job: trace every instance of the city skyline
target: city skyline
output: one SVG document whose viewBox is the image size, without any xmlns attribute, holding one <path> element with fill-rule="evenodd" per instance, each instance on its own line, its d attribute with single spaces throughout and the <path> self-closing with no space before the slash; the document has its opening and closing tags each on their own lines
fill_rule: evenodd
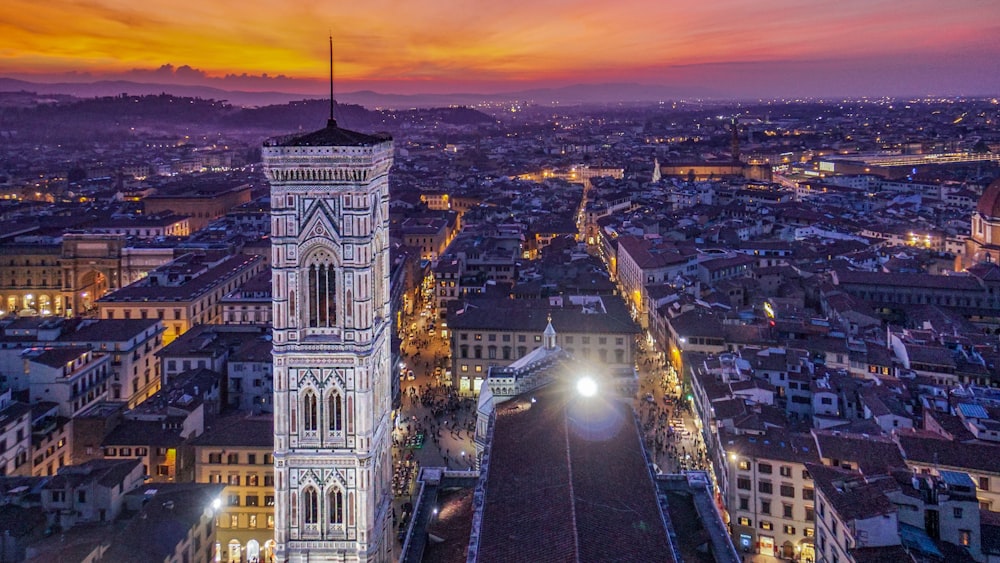
<svg viewBox="0 0 1000 563">
<path fill-rule="evenodd" d="M 972 0 L 959 0 L 943 11 L 937 3 L 924 0 L 908 3 L 904 9 L 889 1 L 808 5 L 782 0 L 761 4 L 736 1 L 713 3 L 659 3 L 634 0 L 617 3 L 540 1 L 492 6 L 468 5 L 450 1 L 404 3 L 382 0 L 356 5 L 313 6 L 306 3 L 148 2 L 135 7 L 108 1 L 84 5 L 62 2 L 38 4 L 17 0 L 0 7 L 0 26 L 7 41 L 0 54 L 0 75 L 38 82 L 120 79 L 144 82 L 214 86 L 221 89 L 322 94 L 326 86 L 327 34 L 334 37 L 338 91 L 374 90 L 385 93 L 493 93 L 578 84 L 635 83 L 662 87 L 667 95 L 732 98 L 795 96 L 992 95 L 1000 88 L 1000 44 L 995 37 L 1000 5 Z"/>
</svg>

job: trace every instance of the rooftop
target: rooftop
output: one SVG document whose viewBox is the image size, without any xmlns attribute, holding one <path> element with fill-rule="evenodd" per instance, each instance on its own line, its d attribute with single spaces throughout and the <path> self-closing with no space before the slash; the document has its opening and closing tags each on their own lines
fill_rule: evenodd
<svg viewBox="0 0 1000 563">
<path fill-rule="evenodd" d="M 161 561 L 173 556 L 178 545 L 187 538 L 193 527 L 199 525 L 214 501 L 219 498 L 226 486 L 221 484 L 157 483 L 154 490 L 141 487 L 130 495 L 147 498 L 139 515 L 131 520 L 127 526 L 111 543 L 111 547 L 104 555 L 104 560 L 122 563 Z"/>
<path fill-rule="evenodd" d="M 372 135 L 344 129 L 338 126 L 335 120 L 331 119 L 324 128 L 313 132 L 301 135 L 272 140 L 264 146 L 287 147 L 319 147 L 352 146 L 358 147 L 371 146 L 393 140 L 388 134 L 380 133 Z"/>
<path fill-rule="evenodd" d="M 607 561 L 614 560 L 669 561 L 671 548 L 631 409 L 627 404 L 608 397 L 582 398 L 567 381 L 559 381 L 535 391 L 531 397 L 517 398 L 498 407 L 490 455 L 492 468 L 487 481 L 478 561 L 546 560 Z"/>
<path fill-rule="evenodd" d="M 202 435 L 190 442 L 191 446 L 213 447 L 217 446 L 228 447 L 243 447 L 273 449 L 274 441 L 274 422 L 272 416 L 248 416 L 244 413 L 236 414 L 216 419 L 205 431 Z"/>
</svg>

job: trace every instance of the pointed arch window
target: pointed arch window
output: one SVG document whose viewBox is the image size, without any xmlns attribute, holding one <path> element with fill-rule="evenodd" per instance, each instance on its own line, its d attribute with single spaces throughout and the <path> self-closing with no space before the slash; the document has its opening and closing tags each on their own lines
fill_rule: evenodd
<svg viewBox="0 0 1000 563">
<path fill-rule="evenodd" d="M 305 524 L 317 524 L 318 522 L 319 511 L 317 490 L 312 487 L 307 487 L 302 494 L 302 509 L 304 521 Z"/>
<path fill-rule="evenodd" d="M 334 487 L 329 492 L 327 502 L 329 514 L 329 523 L 338 525 L 343 524 L 344 520 L 343 493 L 339 488 Z"/>
<path fill-rule="evenodd" d="M 375 286 L 374 303 L 378 316 L 382 316 L 385 302 L 384 287 L 384 282 L 386 274 L 385 265 L 384 252 L 380 248 L 376 257 L 376 265 L 374 275 L 374 288 Z"/>
<path fill-rule="evenodd" d="M 324 327 L 332 327 L 336 322 L 336 303 L 335 292 L 336 288 L 335 269 L 331 264 L 323 263 L 315 263 L 308 266 L 306 271 L 308 286 L 308 292 L 309 326 L 315 328 Z"/>
<path fill-rule="evenodd" d="M 338 390 L 333 390 L 328 397 L 329 425 L 329 430 L 335 432 L 342 431 L 343 427 L 343 399 Z"/>
<path fill-rule="evenodd" d="M 345 292 L 345 316 L 348 320 L 348 325 L 350 322 L 353 318 L 354 304 L 353 293 L 351 289 L 347 289 Z"/>
<path fill-rule="evenodd" d="M 302 414 L 304 426 L 304 430 L 309 431 L 316 431 L 318 427 L 318 422 L 317 401 L 316 394 L 311 390 L 307 390 L 303 398 L 303 405 Z"/>
</svg>

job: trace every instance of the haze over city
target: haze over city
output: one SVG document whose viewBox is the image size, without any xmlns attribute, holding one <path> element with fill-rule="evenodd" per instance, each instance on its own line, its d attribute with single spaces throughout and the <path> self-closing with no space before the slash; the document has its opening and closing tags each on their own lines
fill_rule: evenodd
<svg viewBox="0 0 1000 563">
<path fill-rule="evenodd" d="M 287 2 L 242 1 L 44 2 L 13 0 L 0 5 L 0 30 L 5 42 L 0 54 L 0 75 L 36 82 L 116 80 L 210 86 L 230 90 L 263 90 L 318 95 L 326 91 L 327 34 L 334 36 L 338 91 L 370 90 L 386 93 L 491 93 L 580 84 L 637 84 L 662 87 L 664 96 L 724 98 L 916 95 L 991 95 L 1000 85 L 1000 43 L 996 40 L 1000 3 L 979 0 L 894 2 L 854 0 L 832 4 L 781 0 L 764 3 L 734 0 L 707 2 L 517 0 L 492 4 L 455 1 Z M 600 94 L 613 100 L 613 86 Z"/>
</svg>

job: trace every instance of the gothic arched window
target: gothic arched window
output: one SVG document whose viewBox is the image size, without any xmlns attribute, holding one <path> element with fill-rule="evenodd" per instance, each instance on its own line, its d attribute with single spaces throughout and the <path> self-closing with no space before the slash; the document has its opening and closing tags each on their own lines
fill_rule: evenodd
<svg viewBox="0 0 1000 563">
<path fill-rule="evenodd" d="M 332 327 L 336 321 L 336 303 L 335 292 L 336 288 L 335 269 L 331 264 L 312 264 L 307 267 L 306 273 L 308 284 L 308 314 L 309 327 Z"/>
<path fill-rule="evenodd" d="M 337 390 L 333 390 L 328 397 L 328 406 L 329 428 L 330 431 L 341 431 L 343 428 L 343 403 L 341 395 Z"/>
<path fill-rule="evenodd" d="M 310 486 L 304 489 L 302 493 L 302 509 L 304 521 L 305 524 L 314 524 L 318 523 L 318 495 L 316 489 Z"/>
<path fill-rule="evenodd" d="M 334 487 L 329 491 L 327 501 L 329 516 L 329 524 L 343 524 L 344 519 L 343 502 L 343 492 L 338 488 Z"/>
<path fill-rule="evenodd" d="M 348 321 L 348 325 L 350 322 L 353 317 L 354 306 L 353 293 L 351 289 L 347 289 L 345 293 L 345 309 L 344 313 Z"/>
<path fill-rule="evenodd" d="M 305 257 L 300 275 L 302 286 L 301 303 L 299 309 L 305 319 L 306 326 L 310 328 L 328 328 L 336 326 L 338 309 L 337 296 L 337 270 L 335 257 L 330 248 L 317 248 Z"/>
<path fill-rule="evenodd" d="M 385 300 L 384 291 L 384 281 L 386 274 L 384 253 L 380 250 L 376 256 L 374 276 L 374 303 L 378 316 L 382 316 Z"/>
<path fill-rule="evenodd" d="M 309 431 L 316 431 L 318 427 L 317 399 L 315 393 L 311 390 L 307 390 L 303 398 L 303 404 L 302 415 L 304 426 L 304 430 Z"/>
</svg>

